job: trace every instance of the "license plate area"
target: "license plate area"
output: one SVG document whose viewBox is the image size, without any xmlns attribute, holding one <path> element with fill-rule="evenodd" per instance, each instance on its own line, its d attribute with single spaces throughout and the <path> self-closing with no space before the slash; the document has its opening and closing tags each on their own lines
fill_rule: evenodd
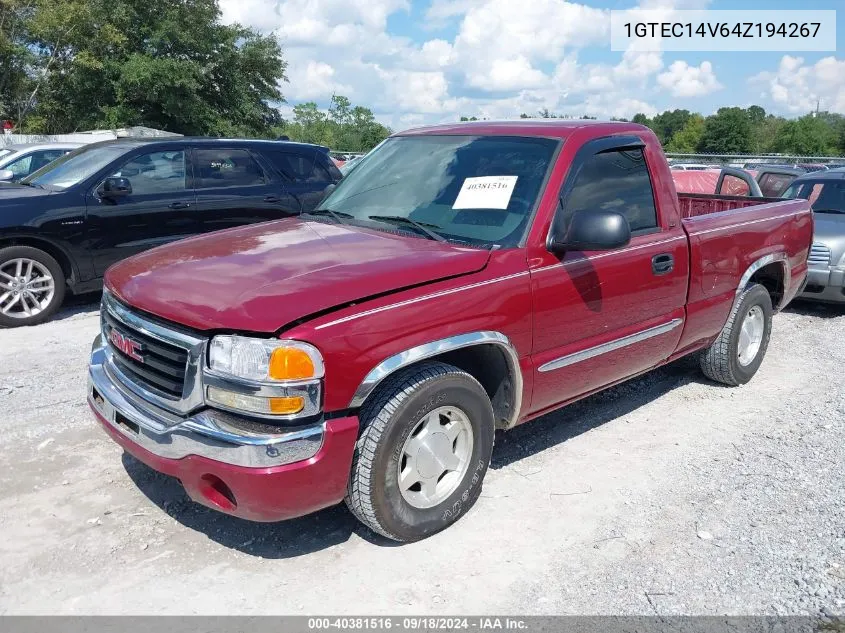
<svg viewBox="0 0 845 633">
<path fill-rule="evenodd" d="M 115 424 L 134 435 L 139 435 L 139 425 L 132 422 L 122 414 L 116 410 L 114 420 Z"/>
<path fill-rule="evenodd" d="M 98 391 L 95 387 L 91 386 L 91 398 L 95 407 L 102 416 L 112 424 L 133 435 L 138 435 L 140 431 L 139 425 L 131 421 L 125 416 L 114 408 Z"/>
</svg>

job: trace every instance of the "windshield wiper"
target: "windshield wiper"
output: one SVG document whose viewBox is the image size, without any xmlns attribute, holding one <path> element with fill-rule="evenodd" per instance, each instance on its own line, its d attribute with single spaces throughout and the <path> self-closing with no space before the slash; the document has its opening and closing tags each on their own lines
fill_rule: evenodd
<svg viewBox="0 0 845 633">
<path fill-rule="evenodd" d="M 845 213 L 845 209 L 840 209 L 824 208 L 820 209 L 812 208 L 813 212 L 818 213 Z"/>
<path fill-rule="evenodd" d="M 369 219 L 390 223 L 395 223 L 413 226 L 432 239 L 437 241 L 446 242 L 445 238 L 430 229 L 442 230 L 442 227 L 435 224 L 416 221 L 408 217 L 402 216 L 369 215 Z"/>
<path fill-rule="evenodd" d="M 322 209 L 317 209 L 307 212 L 302 215 L 329 216 L 336 220 L 338 223 L 343 224 L 344 219 L 352 219 L 356 216 L 343 212 L 336 211 L 326 208 Z"/>
</svg>

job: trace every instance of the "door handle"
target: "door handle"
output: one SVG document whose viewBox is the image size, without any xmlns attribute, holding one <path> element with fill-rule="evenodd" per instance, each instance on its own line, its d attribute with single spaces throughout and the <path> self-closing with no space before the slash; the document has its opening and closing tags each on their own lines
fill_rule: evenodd
<svg viewBox="0 0 845 633">
<path fill-rule="evenodd" d="M 277 203 L 281 201 L 281 200 L 278 196 L 274 195 L 266 195 L 264 199 L 265 202 L 273 203 Z"/>
<path fill-rule="evenodd" d="M 652 270 L 655 275 L 663 275 L 672 271 L 674 267 L 674 257 L 670 254 L 660 254 L 652 257 Z"/>
<path fill-rule="evenodd" d="M 186 202 L 174 202 L 168 205 L 168 209 L 177 210 L 186 209 L 190 207 L 190 203 Z"/>
</svg>

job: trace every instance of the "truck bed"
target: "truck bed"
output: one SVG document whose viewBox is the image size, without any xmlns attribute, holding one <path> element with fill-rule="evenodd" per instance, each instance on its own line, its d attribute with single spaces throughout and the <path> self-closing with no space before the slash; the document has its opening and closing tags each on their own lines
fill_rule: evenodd
<svg viewBox="0 0 845 633">
<path fill-rule="evenodd" d="M 754 198 L 706 195 L 679 196 L 682 210 L 687 204 L 687 212 L 683 213 L 682 225 L 689 238 L 690 254 L 690 277 L 687 308 L 687 322 L 678 353 L 695 347 L 697 343 L 719 331 L 726 321 L 738 288 L 742 288 L 748 279 L 738 279 L 738 274 L 752 269 L 753 264 L 777 266 L 782 275 L 775 309 L 782 307 L 796 294 L 807 272 L 807 258 L 813 230 L 812 212 L 806 200 L 793 200 Z M 714 210 L 728 206 L 727 210 Z"/>
<path fill-rule="evenodd" d="M 709 194 L 686 193 L 678 192 L 680 213 L 682 218 L 689 218 L 769 203 L 782 202 L 781 198 L 772 198 Z"/>
</svg>

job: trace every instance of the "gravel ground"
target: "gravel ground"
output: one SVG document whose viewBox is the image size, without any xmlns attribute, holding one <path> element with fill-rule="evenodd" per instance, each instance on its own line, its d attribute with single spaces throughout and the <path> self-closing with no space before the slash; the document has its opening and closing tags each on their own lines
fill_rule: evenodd
<svg viewBox="0 0 845 633">
<path fill-rule="evenodd" d="M 178 485 L 126 456 L 94 424 L 84 400 L 87 354 L 97 328 L 96 303 L 78 302 L 42 326 L 0 332 L 0 614 L 140 613 L 447 614 L 511 613 L 528 614 L 845 614 L 845 390 L 841 387 L 845 359 L 845 309 L 798 304 L 777 316 L 767 359 L 751 384 L 733 389 L 707 383 L 689 361 L 677 363 L 500 436 L 481 499 L 474 509 L 452 528 L 423 542 L 397 547 L 370 534 L 342 506 L 279 525 L 250 524 L 192 504 Z"/>
</svg>

